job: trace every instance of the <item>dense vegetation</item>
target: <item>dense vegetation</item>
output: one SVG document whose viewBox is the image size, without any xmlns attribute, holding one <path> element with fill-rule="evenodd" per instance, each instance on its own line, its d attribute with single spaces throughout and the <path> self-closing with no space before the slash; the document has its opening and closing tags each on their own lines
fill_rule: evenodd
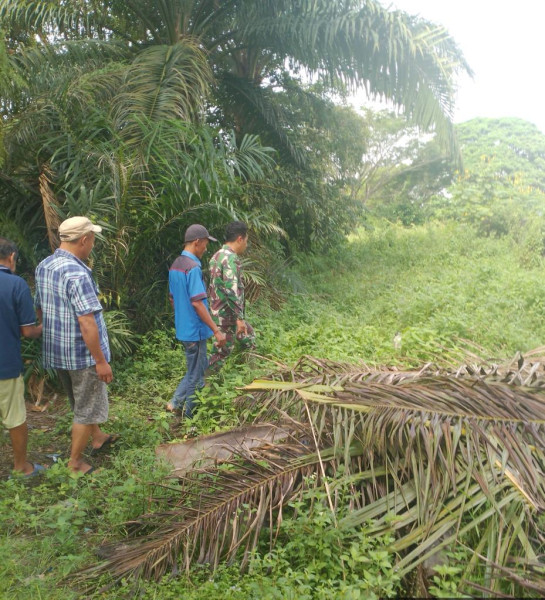
<svg viewBox="0 0 545 600">
<path fill-rule="evenodd" d="M 234 216 L 248 221 L 262 244 L 276 248 L 279 238 L 285 253 L 291 248 L 317 249 L 333 245 L 356 224 L 362 206 L 346 187 L 365 150 L 365 125 L 352 111 L 338 109 L 330 99 L 365 86 L 372 96 L 389 99 L 420 127 L 436 130 L 445 148 L 454 145 L 450 119 L 455 75 L 468 68 L 458 47 L 442 28 L 400 12 L 388 10 L 374 0 L 261 2 L 245 1 L 72 0 L 68 1 L 0 0 L 0 116 L 0 222 L 3 231 L 20 243 L 30 264 L 34 264 L 56 244 L 56 225 L 64 216 L 86 213 L 105 227 L 104 242 L 96 271 L 107 308 L 118 311 L 117 323 L 144 331 L 164 319 L 166 267 L 179 250 L 182 232 L 191 222 L 203 222 L 217 236 Z"/>
<path fill-rule="evenodd" d="M 277 311 L 261 300 L 251 306 L 250 317 L 259 330 L 259 351 L 265 358 L 253 357 L 248 363 L 235 358 L 203 391 L 202 408 L 192 423 L 202 434 L 235 425 L 244 414 L 232 404 L 238 387 L 276 368 L 275 363 L 293 364 L 303 353 L 336 360 L 358 360 L 408 369 L 429 362 L 461 361 L 465 338 L 483 347 L 477 351 L 485 358 L 506 358 L 539 345 L 545 336 L 542 314 L 545 280 L 541 255 L 536 253 L 528 265 L 528 251 L 509 236 L 502 238 L 479 237 L 474 229 L 463 225 L 434 223 L 410 229 L 376 222 L 374 229 L 362 230 L 334 254 L 312 259 L 302 255 L 301 266 L 291 265 L 286 274 L 298 287 Z M 163 440 L 185 439 L 189 423 L 172 423 L 163 409 L 183 368 L 180 351 L 173 342 L 170 329 L 149 334 L 134 357 L 115 365 L 116 381 L 112 387 L 112 427 L 124 437 L 119 451 L 103 461 L 101 471 L 91 479 L 76 479 L 65 469 L 63 457 L 32 487 L 18 479 L 1 483 L 2 523 L 2 593 L 7 597 L 69 598 L 76 595 L 74 582 L 60 580 L 97 561 L 93 554 L 101 543 L 123 539 L 127 522 L 149 510 L 151 498 L 167 500 L 177 493 L 156 461 L 153 447 Z M 144 598 L 194 597 L 277 598 L 357 597 L 357 589 L 367 597 L 395 593 L 400 584 L 394 568 L 396 558 L 387 551 L 390 538 L 368 538 L 356 529 L 348 532 L 334 528 L 326 505 L 318 511 L 326 497 L 319 490 L 300 499 L 297 512 L 287 510 L 276 550 L 270 555 L 266 537 L 251 562 L 249 573 L 241 578 L 235 566 L 221 568 L 214 576 L 199 567 L 187 577 L 140 584 Z M 60 402 L 48 410 L 59 411 L 52 431 L 31 431 L 31 456 L 49 462 L 45 454 L 64 451 L 71 419 Z M 462 546 L 451 547 L 450 566 L 437 570 L 435 587 L 452 596 L 462 567 L 469 556 Z M 117 587 L 98 597 L 133 597 L 134 589 L 127 581 L 127 589 Z M 331 549 L 333 544 L 346 549 L 344 562 Z M 392 337 L 399 330 L 402 336 L 401 348 L 395 350 Z"/>
<path fill-rule="evenodd" d="M 476 119 L 453 128 L 450 118 L 456 74 L 470 71 L 459 49 L 443 28 L 368 0 L 226 0 L 0 0 L 0 234 L 16 240 L 22 252 L 18 271 L 31 281 L 34 265 L 57 245 L 56 226 L 65 216 L 88 214 L 105 229 L 92 256 L 115 356 L 111 427 L 122 441 L 95 476 L 77 478 L 65 467 L 70 418 L 52 375 L 40 370 L 38 344 L 25 343 L 28 392 L 46 411 L 31 413 L 31 457 L 51 465 L 42 479 L 26 483 L 18 478 L 0 482 L 0 596 L 10 598 L 133 597 L 152 598 L 373 598 L 429 591 L 438 597 L 455 596 L 469 577 L 475 591 L 540 595 L 543 446 L 541 441 L 540 364 L 516 359 L 515 377 L 505 367 L 483 366 L 538 347 L 544 338 L 545 136 L 532 125 L 516 119 Z M 179 346 L 174 342 L 166 290 L 167 266 L 180 249 L 183 230 L 192 222 L 203 222 L 217 237 L 232 218 L 245 219 L 251 226 L 251 247 L 245 262 L 250 320 L 258 330 L 258 354 L 234 357 L 201 393 L 199 412 L 191 423 L 173 418 L 163 409 L 184 369 Z M 277 505 L 239 501 L 226 518 L 196 530 L 206 561 L 178 561 L 179 544 L 172 544 L 157 563 L 144 552 L 135 561 L 148 575 L 175 574 L 155 582 L 129 578 L 140 538 L 180 516 L 270 471 L 303 460 L 281 490 Z M 157 444 L 227 430 L 258 418 L 281 419 L 288 416 L 305 435 L 223 466 L 209 478 L 201 473 L 178 481 L 154 454 Z M 392 405 L 387 418 L 376 417 L 366 401 L 368 374 L 383 387 L 382 365 L 412 379 L 425 406 L 401 418 Z M 364 86 L 372 97 L 389 100 L 398 112 L 355 111 L 341 104 L 348 93 Z M 387 421 L 398 436 L 385 455 L 367 444 Z M 237 544 L 220 554 L 214 531 L 247 538 L 247 554 Z M 530 398 L 538 416 L 498 413 L 507 394 L 519 409 Z M 418 498 L 407 512 L 383 510 L 400 491 Z M 453 412 L 445 415 L 433 377 L 449 382 Z M 419 560 L 438 543 L 444 546 L 434 570 L 423 572 Z M 406 389 L 381 388 L 389 403 L 411 400 Z M 493 387 L 481 396 L 476 372 Z M 275 380 L 242 388 L 270 373 Z M 324 411 L 295 401 L 306 396 Z M 109 560 L 106 571 L 92 570 L 103 558 Z M 478 365 L 447 370 L 470 359 Z M 467 508 L 460 489 L 473 499 Z M 482 411 L 464 410 L 465 401 Z"/>
</svg>

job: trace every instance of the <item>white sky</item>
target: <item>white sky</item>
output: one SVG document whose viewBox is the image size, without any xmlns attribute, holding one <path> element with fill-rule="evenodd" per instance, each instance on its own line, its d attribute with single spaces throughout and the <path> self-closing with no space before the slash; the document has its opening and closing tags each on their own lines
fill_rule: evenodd
<svg viewBox="0 0 545 600">
<path fill-rule="evenodd" d="M 474 79 L 466 78 L 460 79 L 455 122 L 460 122 L 476 117 L 518 117 L 535 123 L 545 134 L 545 0 L 518 0 L 514 2 L 505 0 L 390 0 L 380 0 L 384 6 L 400 9 L 410 14 L 417 14 L 429 21 L 444 25 L 458 44 L 474 73 Z"/>
</svg>

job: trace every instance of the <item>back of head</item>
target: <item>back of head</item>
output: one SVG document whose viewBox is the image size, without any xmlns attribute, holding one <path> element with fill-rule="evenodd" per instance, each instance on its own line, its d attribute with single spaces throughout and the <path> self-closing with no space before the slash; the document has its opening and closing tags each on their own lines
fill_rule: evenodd
<svg viewBox="0 0 545 600">
<path fill-rule="evenodd" d="M 247 236 L 248 230 L 246 223 L 239 221 L 235 221 L 228 224 L 225 231 L 225 242 L 233 242 L 242 236 L 243 238 Z"/>
<path fill-rule="evenodd" d="M 0 237 L 0 261 L 6 261 L 13 253 L 17 257 L 18 253 L 18 249 L 15 243 L 10 240 L 6 238 Z"/>
</svg>

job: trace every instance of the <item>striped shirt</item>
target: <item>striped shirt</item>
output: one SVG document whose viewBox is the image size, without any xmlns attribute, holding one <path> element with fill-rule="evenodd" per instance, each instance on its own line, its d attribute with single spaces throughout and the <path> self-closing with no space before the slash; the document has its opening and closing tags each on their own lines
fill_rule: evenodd
<svg viewBox="0 0 545 600">
<path fill-rule="evenodd" d="M 94 365 L 95 361 L 85 344 L 77 317 L 93 313 L 98 327 L 100 345 L 105 358 L 109 363 L 110 359 L 109 343 L 101 305 L 98 299 L 99 290 L 92 277 L 91 269 L 70 252 L 58 248 L 53 254 L 41 262 L 36 269 L 36 291 L 35 302 L 36 308 L 42 310 L 43 328 L 42 342 L 44 367 L 71 370 L 82 369 Z"/>
</svg>

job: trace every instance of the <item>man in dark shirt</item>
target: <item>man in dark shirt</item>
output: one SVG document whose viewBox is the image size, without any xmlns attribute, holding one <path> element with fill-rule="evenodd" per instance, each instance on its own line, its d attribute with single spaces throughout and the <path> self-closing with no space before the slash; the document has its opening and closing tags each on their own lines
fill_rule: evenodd
<svg viewBox="0 0 545 600">
<path fill-rule="evenodd" d="M 30 477 L 44 470 L 43 466 L 27 462 L 27 449 L 28 433 L 24 395 L 24 384 L 22 376 L 23 366 L 21 351 L 21 335 L 28 338 L 38 338 L 42 332 L 42 325 L 37 325 L 30 289 L 23 279 L 15 274 L 16 263 L 18 251 L 16 245 L 8 239 L 0 237 L 0 338 L 1 342 L 0 347 L 0 418 L 9 432 L 14 456 L 14 470 Z"/>
</svg>

